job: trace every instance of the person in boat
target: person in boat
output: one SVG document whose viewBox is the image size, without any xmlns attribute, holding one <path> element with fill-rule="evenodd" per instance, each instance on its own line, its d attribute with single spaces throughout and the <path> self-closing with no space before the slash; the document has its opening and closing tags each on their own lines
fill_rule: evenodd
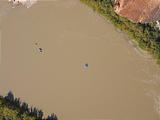
<svg viewBox="0 0 160 120">
<path fill-rule="evenodd" d="M 40 53 L 44 52 L 43 51 L 43 49 L 41 48 L 39 48 Z"/>
<path fill-rule="evenodd" d="M 84 68 L 88 69 L 88 64 L 87 62 L 84 66 Z"/>
</svg>

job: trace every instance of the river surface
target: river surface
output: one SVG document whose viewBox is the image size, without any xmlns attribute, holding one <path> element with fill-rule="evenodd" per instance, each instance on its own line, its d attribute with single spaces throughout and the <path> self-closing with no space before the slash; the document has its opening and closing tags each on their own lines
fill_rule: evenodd
<svg viewBox="0 0 160 120">
<path fill-rule="evenodd" d="M 27 102 L 31 106 L 35 106 L 41 109 L 47 114 L 55 112 L 60 120 L 160 120 L 159 114 L 160 110 L 160 70 L 152 58 L 137 50 L 124 34 L 115 29 L 115 27 L 108 22 L 101 16 L 94 12 L 85 5 L 79 2 L 79 0 L 53 0 L 51 1 L 39 1 L 34 5 L 28 9 L 22 6 L 18 6 L 14 8 L 6 2 L 1 2 L 0 7 L 0 90 L 0 94 L 5 95 L 10 90 L 14 92 L 16 96 Z M 88 63 L 88 68 L 83 67 Z M 38 49 L 42 47 L 42 52 Z"/>
</svg>

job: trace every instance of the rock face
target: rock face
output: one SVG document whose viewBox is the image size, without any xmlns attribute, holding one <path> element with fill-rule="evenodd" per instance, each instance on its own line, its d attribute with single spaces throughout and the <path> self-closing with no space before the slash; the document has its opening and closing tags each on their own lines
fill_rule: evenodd
<svg viewBox="0 0 160 120">
<path fill-rule="evenodd" d="M 160 0 L 115 0 L 114 5 L 115 12 L 121 16 L 125 17 L 132 21 L 133 22 L 137 23 L 138 22 L 143 23 L 147 23 L 154 22 L 158 20 L 160 20 Z"/>
</svg>

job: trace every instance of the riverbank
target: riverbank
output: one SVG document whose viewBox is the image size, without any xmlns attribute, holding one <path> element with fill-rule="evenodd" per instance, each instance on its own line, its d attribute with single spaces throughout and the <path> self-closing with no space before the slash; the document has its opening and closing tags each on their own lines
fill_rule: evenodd
<svg viewBox="0 0 160 120">
<path fill-rule="evenodd" d="M 115 26 L 121 30 L 123 32 L 127 33 L 130 39 L 135 40 L 137 44 L 141 49 L 146 51 L 150 54 L 156 59 L 158 64 L 160 65 L 160 32 L 157 30 L 159 29 L 155 27 L 155 23 L 147 24 L 133 23 L 128 20 L 125 18 L 118 15 L 114 12 L 114 8 L 113 7 L 114 3 L 110 0 L 102 1 L 104 0 L 99 1 L 101 0 L 79 0 L 84 3 L 94 10 L 102 15 L 108 20 Z"/>
<path fill-rule="evenodd" d="M 59 0 L 55 1 L 40 1 L 28 9 L 24 7 L 18 7 L 10 10 L 6 16 L 2 18 L 1 27 L 1 46 L 2 58 L 0 66 L 0 94 L 6 95 L 6 91 L 12 91 L 24 101 L 43 110 L 46 116 L 53 112 L 57 115 L 59 120 L 91 120 L 96 119 L 100 120 L 104 119 L 121 120 L 158 120 L 158 114 L 154 107 L 154 106 L 158 106 L 156 100 L 156 105 L 153 98 L 145 95 L 151 90 L 155 92 L 154 96 L 158 95 L 160 87 L 158 83 L 154 86 L 145 84 L 141 81 L 146 81 L 151 84 L 151 80 L 156 81 L 160 81 L 160 70 L 157 70 L 153 63 L 140 56 L 127 41 L 125 35 L 115 30 L 115 27 L 85 5 L 78 0 Z M 87 62 L 88 66 L 88 69 L 83 68 Z M 43 48 L 43 53 L 40 53 L 39 48 Z"/>
<path fill-rule="evenodd" d="M 13 120 L 58 120 L 57 116 L 54 114 L 52 114 L 46 118 L 44 118 L 43 113 L 43 111 L 38 109 L 34 107 L 29 107 L 27 103 L 21 101 L 20 98 L 14 98 L 14 96 L 12 92 L 9 92 L 7 96 L 3 97 L 4 96 L 0 96 L 0 120 L 10 120 L 8 119 Z"/>
</svg>

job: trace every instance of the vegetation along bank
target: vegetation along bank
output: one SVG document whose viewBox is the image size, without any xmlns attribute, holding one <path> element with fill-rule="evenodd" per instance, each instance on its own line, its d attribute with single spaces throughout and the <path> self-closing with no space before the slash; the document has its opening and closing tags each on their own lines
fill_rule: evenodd
<svg viewBox="0 0 160 120">
<path fill-rule="evenodd" d="M 156 27 L 156 23 L 140 24 L 142 23 L 133 23 L 127 19 L 118 15 L 114 12 L 114 1 L 112 0 L 79 0 L 84 3 L 94 10 L 102 15 L 108 20 L 115 26 L 123 32 L 128 34 L 129 38 L 136 41 L 137 42 L 139 47 L 144 50 L 148 52 L 150 54 L 156 59 L 158 64 L 160 65 L 160 32 L 158 28 Z"/>
</svg>

